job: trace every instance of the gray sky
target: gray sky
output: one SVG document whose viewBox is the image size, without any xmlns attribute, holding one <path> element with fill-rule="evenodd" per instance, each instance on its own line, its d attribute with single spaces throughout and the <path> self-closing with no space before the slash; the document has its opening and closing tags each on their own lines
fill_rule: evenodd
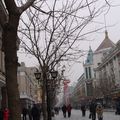
<svg viewBox="0 0 120 120">
<path fill-rule="evenodd" d="M 105 16 L 105 20 L 104 17 L 104 14 L 102 14 L 95 20 L 102 23 L 102 26 L 105 26 L 105 22 L 106 20 L 106 26 L 107 26 L 106 28 L 108 32 L 109 37 L 115 44 L 119 39 L 120 41 L 120 12 L 119 14 L 120 10 L 120 6 L 116 6 L 117 7 L 111 7 L 109 11 Z M 93 50 L 94 50 L 98 47 L 103 40 L 104 38 L 104 34 L 105 28 L 96 33 L 90 34 L 87 39 L 91 40 L 93 41 L 84 41 L 80 43 L 80 47 L 79 48 L 84 50 L 88 50 L 90 45 Z M 71 80 L 71 84 L 72 83 L 78 79 L 83 72 L 83 65 L 82 67 L 83 62 L 85 59 L 85 57 L 83 57 L 80 59 L 81 63 L 76 63 L 72 64 L 71 70 L 70 68 L 66 70 L 65 74 L 67 75 L 67 78 Z M 36 66 L 37 64 L 36 60 L 31 56 L 29 55 L 24 54 L 20 52 L 18 52 L 19 62 L 25 62 L 26 66 Z M 118 4 L 120 5 L 120 1 L 118 0 L 110 0 L 113 6 L 114 5 L 118 5 Z M 100 24 L 95 24 L 91 27 L 95 28 L 100 27 Z"/>
</svg>

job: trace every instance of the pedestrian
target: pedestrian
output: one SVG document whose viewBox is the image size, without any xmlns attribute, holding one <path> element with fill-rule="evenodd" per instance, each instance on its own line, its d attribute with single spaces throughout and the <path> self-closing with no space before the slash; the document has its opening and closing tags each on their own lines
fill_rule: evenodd
<svg viewBox="0 0 120 120">
<path fill-rule="evenodd" d="M 91 116 L 92 120 L 96 120 L 96 104 L 95 100 L 93 100 L 90 105 Z"/>
<path fill-rule="evenodd" d="M 31 113 L 33 120 L 39 120 L 39 110 L 36 105 L 35 103 L 32 108 Z"/>
<path fill-rule="evenodd" d="M 3 111 L 1 107 L 0 112 L 0 120 L 3 120 Z"/>
<path fill-rule="evenodd" d="M 26 118 L 28 110 L 26 109 L 28 108 L 23 107 L 22 111 L 23 119 L 24 120 L 28 120 Z"/>
<path fill-rule="evenodd" d="M 119 98 L 116 103 L 116 112 L 115 113 L 116 115 L 120 115 L 120 105 Z"/>
<path fill-rule="evenodd" d="M 31 106 L 28 106 L 28 112 L 29 120 L 32 120 L 31 110 Z"/>
<path fill-rule="evenodd" d="M 66 118 L 66 111 L 67 109 L 65 103 L 62 107 L 62 110 L 64 118 Z"/>
<path fill-rule="evenodd" d="M 69 118 L 71 115 L 71 111 L 72 109 L 71 104 L 68 104 L 67 108 L 68 116 Z"/>
<path fill-rule="evenodd" d="M 9 118 L 9 112 L 8 108 L 5 108 L 3 112 L 3 120 L 8 120 Z"/>
<path fill-rule="evenodd" d="M 89 113 L 90 111 L 89 115 L 89 119 L 91 119 L 92 115 L 92 111 L 90 106 L 91 106 L 92 103 L 90 101 L 89 106 Z"/>
<path fill-rule="evenodd" d="M 85 117 L 86 109 L 86 108 L 85 104 L 82 104 L 81 106 L 82 116 Z"/>
<path fill-rule="evenodd" d="M 103 105 L 102 107 L 101 103 L 98 103 L 96 108 L 96 112 L 97 114 L 98 120 L 103 120 Z"/>
<path fill-rule="evenodd" d="M 59 113 L 59 108 L 58 107 L 54 107 L 55 114 L 58 115 Z"/>
<path fill-rule="evenodd" d="M 41 106 L 38 106 L 38 120 L 40 120 L 41 116 L 41 111 L 42 113 Z"/>
</svg>

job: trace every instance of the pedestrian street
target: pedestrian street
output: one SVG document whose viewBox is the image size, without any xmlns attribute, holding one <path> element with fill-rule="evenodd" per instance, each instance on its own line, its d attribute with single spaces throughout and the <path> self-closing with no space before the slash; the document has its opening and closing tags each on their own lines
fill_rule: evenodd
<svg viewBox="0 0 120 120">
<path fill-rule="evenodd" d="M 92 120 L 90 119 L 89 118 L 89 111 L 86 112 L 86 116 L 84 117 L 82 117 L 81 110 L 72 110 L 72 113 L 70 118 L 66 117 L 67 118 L 64 118 L 61 110 L 59 113 L 59 115 L 55 115 L 55 117 L 51 119 L 54 120 Z M 115 115 L 115 113 L 113 112 L 104 112 L 103 115 L 103 120 L 120 120 L 120 115 Z M 96 120 L 98 120 L 97 118 Z"/>
</svg>

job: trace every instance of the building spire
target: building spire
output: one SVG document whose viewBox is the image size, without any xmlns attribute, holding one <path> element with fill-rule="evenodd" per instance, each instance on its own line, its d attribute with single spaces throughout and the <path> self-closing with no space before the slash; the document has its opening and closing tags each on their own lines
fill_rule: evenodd
<svg viewBox="0 0 120 120">
<path fill-rule="evenodd" d="M 106 29 L 105 31 L 105 39 L 109 38 L 108 37 L 108 33 Z"/>
</svg>

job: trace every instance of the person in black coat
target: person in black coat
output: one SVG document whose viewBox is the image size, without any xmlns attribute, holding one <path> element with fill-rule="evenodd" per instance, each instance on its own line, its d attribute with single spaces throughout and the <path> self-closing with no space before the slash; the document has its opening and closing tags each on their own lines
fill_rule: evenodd
<svg viewBox="0 0 120 120">
<path fill-rule="evenodd" d="M 63 117 L 64 116 L 66 119 L 66 114 L 67 108 L 65 104 L 62 106 Z"/>
<path fill-rule="evenodd" d="M 0 112 L 0 120 L 3 120 L 3 111 L 1 107 Z"/>
<path fill-rule="evenodd" d="M 96 120 L 96 102 L 94 101 L 92 101 L 89 108 L 90 110 L 92 120 Z"/>
<path fill-rule="evenodd" d="M 84 117 L 86 112 L 86 108 L 85 104 L 82 104 L 81 106 L 82 116 Z"/>
<path fill-rule="evenodd" d="M 27 108 L 23 107 L 25 108 L 22 109 L 23 119 L 24 120 L 28 119 L 26 118 L 27 114 Z"/>
<path fill-rule="evenodd" d="M 39 110 L 35 104 L 34 104 L 32 108 L 31 113 L 33 120 L 39 120 L 40 119 L 40 115 Z"/>
</svg>

